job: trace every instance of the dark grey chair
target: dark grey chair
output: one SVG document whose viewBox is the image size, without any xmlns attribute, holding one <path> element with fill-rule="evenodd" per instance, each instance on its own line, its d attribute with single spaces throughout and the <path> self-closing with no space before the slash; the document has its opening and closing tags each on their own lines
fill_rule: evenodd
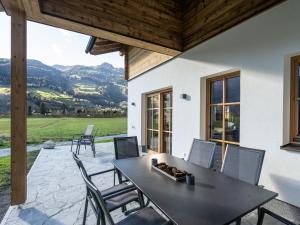
<svg viewBox="0 0 300 225">
<path fill-rule="evenodd" d="M 95 156 L 95 139 L 93 134 L 94 126 L 95 125 L 88 125 L 84 134 L 78 134 L 73 136 L 71 146 L 71 152 L 73 152 L 73 145 L 76 144 L 76 154 L 78 154 L 80 153 L 80 149 L 83 144 L 86 150 L 86 146 L 91 146 L 91 149 L 93 153 L 94 158 Z"/>
<path fill-rule="evenodd" d="M 128 137 L 118 137 L 114 138 L 114 139 L 115 159 L 119 160 L 120 159 L 125 159 L 134 157 L 138 157 L 140 156 L 137 138 L 136 136 L 130 136 Z M 120 171 L 116 170 L 116 171 L 114 175 L 114 185 L 115 183 L 115 175 L 116 173 L 118 178 L 119 184 L 126 182 L 129 180 L 123 177 Z M 140 203 L 143 205 L 149 205 L 150 201 L 148 198 L 146 203 L 142 202 Z M 143 194 L 139 191 L 138 192 L 138 193 L 141 199 L 144 200 Z M 123 211 L 127 211 L 125 205 L 122 209 Z"/>
<path fill-rule="evenodd" d="M 214 142 L 210 142 L 197 139 L 194 139 L 192 145 L 188 158 L 189 163 L 190 162 L 206 168 L 211 168 L 212 166 L 215 149 L 216 144 Z"/>
<path fill-rule="evenodd" d="M 139 151 L 137 138 L 136 136 L 132 136 L 130 137 L 118 137 L 114 138 L 115 160 L 116 159 L 123 159 L 135 157 L 139 157 Z M 127 179 L 124 179 L 119 171 L 117 171 L 117 175 L 118 177 L 119 183 L 122 183 L 127 181 Z"/>
<path fill-rule="evenodd" d="M 258 225 L 263 225 L 264 217 L 266 213 L 270 216 L 287 225 L 300 225 L 300 208 L 279 200 L 278 199 L 274 199 L 269 202 L 259 209 L 259 218 L 257 224 Z"/>
<path fill-rule="evenodd" d="M 100 191 L 102 196 L 105 201 L 107 209 L 110 211 L 112 211 L 116 209 L 125 207 L 128 204 L 132 202 L 137 202 L 141 205 L 139 208 L 135 208 L 129 211 L 126 211 L 125 214 L 128 214 L 144 207 L 143 203 L 144 203 L 140 196 L 137 192 L 136 186 L 123 183 L 122 184 L 116 185 L 110 188 Z M 105 174 L 106 173 L 115 171 L 115 169 L 111 169 L 91 174 L 87 174 L 82 162 L 77 155 L 73 153 L 73 157 L 76 163 L 82 174 L 86 177 L 92 182 L 92 178 L 97 175 Z M 93 201 L 93 197 L 87 189 L 84 211 L 83 223 L 84 225 L 86 221 L 86 217 L 87 213 L 88 204 L 89 202 L 91 206 L 96 215 L 98 215 L 97 207 Z"/>
<path fill-rule="evenodd" d="M 116 159 L 122 159 L 134 157 L 139 157 L 139 151 L 137 138 L 136 136 L 132 136 L 130 137 L 118 137 L 114 138 L 115 156 Z"/>
<path fill-rule="evenodd" d="M 224 175 L 255 185 L 258 185 L 261 173 L 265 152 L 264 150 L 260 150 L 231 145 L 227 145 L 227 146 L 222 166 L 221 171 Z"/>
<path fill-rule="evenodd" d="M 222 173 L 227 176 L 249 183 L 253 185 L 258 185 L 261 173 L 263 163 L 264 159 L 265 151 L 263 150 L 254 149 L 237 146 L 231 145 L 227 145 L 225 154 L 221 170 Z M 241 219 L 238 219 L 236 222 L 237 225 L 241 224 Z"/>
<path fill-rule="evenodd" d="M 102 194 L 93 183 L 81 168 L 81 172 L 86 185 L 88 194 L 90 197 L 92 202 L 95 204 L 93 208 L 97 217 L 97 225 L 107 225 L 105 224 L 112 225 L 166 225 L 170 223 L 161 216 L 152 208 L 148 207 L 144 208 L 137 212 L 128 216 L 128 217 L 117 223 L 114 222 L 110 214 L 110 211 L 108 207 L 107 201 L 103 198 Z"/>
</svg>

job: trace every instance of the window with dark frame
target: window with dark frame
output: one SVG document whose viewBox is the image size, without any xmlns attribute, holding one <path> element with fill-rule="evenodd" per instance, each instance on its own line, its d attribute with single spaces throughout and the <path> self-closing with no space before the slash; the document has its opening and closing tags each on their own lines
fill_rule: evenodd
<svg viewBox="0 0 300 225">
<path fill-rule="evenodd" d="M 228 74 L 212 78 L 207 80 L 207 134 L 207 140 L 212 141 L 217 143 L 217 149 L 220 149 L 222 160 L 225 153 L 226 145 L 229 144 L 239 145 L 240 139 L 240 73 L 238 72 Z"/>
<path fill-rule="evenodd" d="M 149 94 L 146 97 L 146 108 L 147 106 L 146 113 L 146 148 L 151 151 L 159 152 L 160 153 L 162 152 L 171 154 L 172 150 L 172 90 L 169 89 Z"/>
<path fill-rule="evenodd" d="M 290 102 L 291 108 L 290 113 L 291 111 L 290 120 L 290 142 L 293 143 L 300 143 L 300 56 L 297 56 L 292 58 L 291 63 L 291 98 Z"/>
</svg>

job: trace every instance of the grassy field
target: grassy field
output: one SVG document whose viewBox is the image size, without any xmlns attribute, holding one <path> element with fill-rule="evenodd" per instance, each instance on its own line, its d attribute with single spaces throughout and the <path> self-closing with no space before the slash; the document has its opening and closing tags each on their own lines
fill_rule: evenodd
<svg viewBox="0 0 300 225">
<path fill-rule="evenodd" d="M 28 144 L 33 143 L 40 143 L 47 140 L 51 139 L 57 141 L 62 141 L 71 140 L 73 135 L 83 133 L 88 125 L 91 124 L 95 125 L 95 136 L 104 136 L 109 135 L 127 133 L 127 118 L 28 118 L 27 123 L 27 134 Z M 10 137 L 10 118 L 0 118 L 0 136 Z M 2 148 L 7 147 L 7 143 L 3 141 Z M 1 148 L 1 142 L 0 145 Z"/>
<path fill-rule="evenodd" d="M 39 89 L 31 88 L 31 94 L 34 96 L 36 96 L 44 100 L 61 100 L 72 99 L 72 97 L 66 94 L 63 94 L 49 89 L 43 88 L 45 89 Z"/>
<path fill-rule="evenodd" d="M 0 191 L 5 188 L 7 188 L 10 184 L 10 162 L 11 160 L 10 156 L 6 156 L 8 157 L 0 157 Z M 28 152 L 27 155 L 27 172 L 28 172 L 33 164 L 33 163 L 38 155 L 39 151 L 35 151 L 33 152 Z"/>
</svg>

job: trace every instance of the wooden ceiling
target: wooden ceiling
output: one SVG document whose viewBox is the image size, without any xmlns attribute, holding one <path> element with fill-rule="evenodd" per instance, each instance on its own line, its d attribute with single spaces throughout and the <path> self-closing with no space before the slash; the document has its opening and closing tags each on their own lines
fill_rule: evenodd
<svg viewBox="0 0 300 225">
<path fill-rule="evenodd" d="M 192 47 L 222 32 L 227 30 L 232 27 L 261 12 L 283 1 L 281 0 L 203 0 L 199 1 L 195 0 L 183 0 L 183 25 L 182 38 L 184 50 L 190 49 Z"/>
<path fill-rule="evenodd" d="M 277 4 L 285 0 L 100 0 L 74 0 L 70 1 L 62 0 L 0 0 L 8 13 L 15 8 L 23 9 L 26 13 L 27 19 L 33 21 L 97 37 L 101 40 L 100 48 L 95 45 L 95 50 L 94 54 L 105 52 L 105 47 L 108 51 L 121 47 L 118 43 L 124 45 L 133 46 L 161 53 L 172 56 L 175 56 L 212 37 Z M 107 48 L 102 44 L 106 42 Z M 106 40 L 112 41 L 109 44 Z"/>
<path fill-rule="evenodd" d="M 181 14 L 179 1 L 173 1 L 171 0 L 165 1 L 133 0 L 116 0 L 114 1 L 104 0 L 99 1 L 95 0 L 74 0 L 70 1 L 54 0 L 40 0 L 40 8 L 42 13 L 49 15 L 80 23 L 85 25 L 90 26 L 137 39 L 166 47 L 178 51 L 182 51 L 181 36 L 181 20 L 177 16 Z"/>
</svg>

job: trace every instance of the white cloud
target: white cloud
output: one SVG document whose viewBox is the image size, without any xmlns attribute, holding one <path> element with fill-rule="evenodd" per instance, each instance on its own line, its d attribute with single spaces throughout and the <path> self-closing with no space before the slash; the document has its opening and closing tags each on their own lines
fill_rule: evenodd
<svg viewBox="0 0 300 225">
<path fill-rule="evenodd" d="M 67 30 L 62 29 L 58 29 L 61 34 L 66 37 L 71 37 L 71 33 L 73 33 Z"/>
<path fill-rule="evenodd" d="M 53 43 L 51 46 L 52 51 L 58 56 L 61 57 L 63 56 L 63 49 L 59 46 L 57 44 Z"/>
<path fill-rule="evenodd" d="M 70 31 L 62 29 L 58 29 L 59 33 L 62 35 L 64 42 L 65 40 L 68 44 L 71 43 L 72 43 L 72 34 L 74 37 L 74 33 Z"/>
</svg>

